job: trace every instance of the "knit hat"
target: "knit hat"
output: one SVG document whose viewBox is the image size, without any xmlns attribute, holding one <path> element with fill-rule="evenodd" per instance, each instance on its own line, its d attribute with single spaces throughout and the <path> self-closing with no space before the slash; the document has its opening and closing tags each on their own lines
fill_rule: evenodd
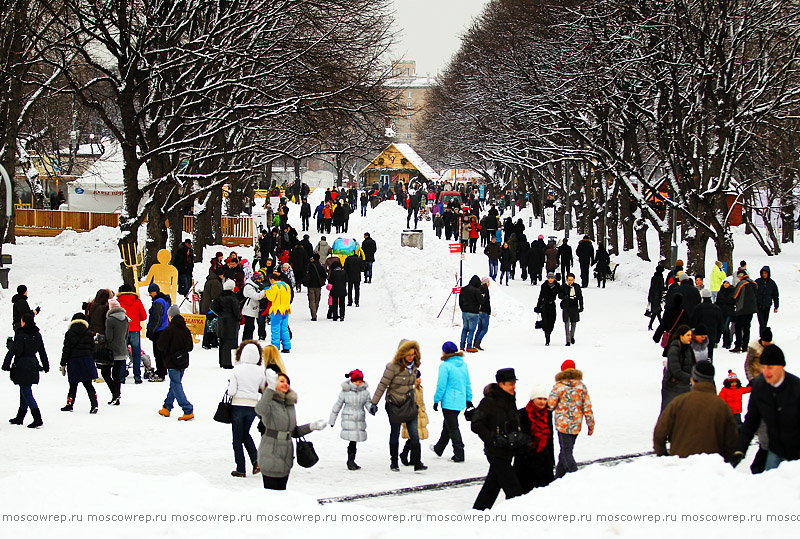
<svg viewBox="0 0 800 539">
<path fill-rule="evenodd" d="M 215 257 L 216 258 L 218 258 L 223 256 L 225 255 L 221 252 L 216 252 Z"/>
<path fill-rule="evenodd" d="M 715 370 L 711 362 L 704 360 L 696 363 L 692 371 L 692 379 L 698 382 L 714 382 Z"/>
<path fill-rule="evenodd" d="M 727 282 L 729 285 L 733 285 L 733 277 L 731 276 L 727 276 L 723 281 L 723 283 Z"/>
<path fill-rule="evenodd" d="M 676 262 L 676 267 L 683 267 L 684 265 L 684 263 L 682 259 L 677 259 Z"/>
<path fill-rule="evenodd" d="M 563 371 L 569 369 L 573 369 L 577 368 L 573 360 L 569 359 L 565 361 L 564 361 L 561 366 L 561 371 Z"/>
<path fill-rule="evenodd" d="M 786 364 L 784 353 L 783 354 L 782 350 L 775 344 L 764 347 L 760 358 L 760 362 L 762 365 L 777 366 L 785 366 Z"/>
<path fill-rule="evenodd" d="M 548 272 L 546 278 L 548 279 L 552 278 L 555 279 L 556 277 L 555 273 L 553 272 Z"/>
<path fill-rule="evenodd" d="M 532 389 L 530 396 L 530 400 L 533 400 L 537 398 L 542 398 L 549 399 L 549 393 L 548 389 L 544 386 L 536 383 Z"/>
<path fill-rule="evenodd" d="M 356 370 L 351 371 L 344 376 L 353 382 L 359 381 L 363 381 L 364 380 L 364 376 L 362 371 L 358 369 L 354 369 Z"/>
<path fill-rule="evenodd" d="M 773 335 L 770 327 L 765 327 L 761 329 L 760 334 L 760 340 L 763 342 L 772 342 L 773 338 Z"/>
<path fill-rule="evenodd" d="M 726 381 L 737 381 L 738 383 L 739 379 L 738 376 L 731 370 L 728 370 L 728 376 L 726 377 Z"/>
<path fill-rule="evenodd" d="M 125 292 L 133 292 L 134 290 L 132 286 L 124 283 L 118 288 L 118 292 L 122 293 Z"/>
<path fill-rule="evenodd" d="M 88 323 L 88 317 L 83 313 L 78 312 L 80 313 L 76 313 L 72 316 L 71 321 L 80 320 L 87 321 Z"/>
<path fill-rule="evenodd" d="M 235 288 L 236 284 L 234 280 L 232 279 L 227 279 L 223 284 L 223 290 L 229 291 L 233 291 Z"/>
<path fill-rule="evenodd" d="M 656 271 L 660 273 L 663 273 L 665 270 L 664 266 L 663 266 L 660 264 L 658 264 L 656 268 Z"/>
<path fill-rule="evenodd" d="M 702 298 L 710 298 L 712 297 L 712 293 L 710 289 L 703 288 L 700 292 L 701 299 Z"/>
<path fill-rule="evenodd" d="M 542 239 L 545 237 L 541 234 L 539 234 L 538 237 L 538 239 Z"/>
<path fill-rule="evenodd" d="M 719 260 L 715 262 L 715 264 L 718 268 L 722 269 L 723 265 L 723 263 Z"/>
<path fill-rule="evenodd" d="M 706 336 L 708 335 L 708 331 L 706 326 L 705 325 L 701 323 L 696 326 L 693 330 L 693 335 L 702 336 Z"/>
<path fill-rule="evenodd" d="M 168 310 L 167 314 L 170 318 L 181 314 L 180 308 L 176 305 L 171 305 Z"/>
<path fill-rule="evenodd" d="M 27 290 L 27 286 L 23 284 L 19 284 L 17 288 L 17 293 L 20 294 L 24 294 Z"/>
<path fill-rule="evenodd" d="M 683 272 L 682 271 L 679 277 L 679 281 L 683 282 L 682 281 L 690 279 L 689 275 L 687 273 Z"/>
<path fill-rule="evenodd" d="M 159 292 L 160 292 L 160 288 L 159 285 L 155 283 L 151 283 L 148 287 L 148 293 Z"/>
<path fill-rule="evenodd" d="M 122 306 L 116 298 L 110 298 L 108 301 L 108 305 L 109 309 L 120 307 Z"/>
<path fill-rule="evenodd" d="M 485 277 L 481 279 L 481 284 L 485 284 L 489 282 L 490 280 L 490 278 L 489 277 Z"/>
<path fill-rule="evenodd" d="M 739 268 L 737 271 L 737 275 L 742 275 L 747 276 L 749 275 L 748 271 L 744 268 Z"/>
<path fill-rule="evenodd" d="M 513 368 L 505 368 L 499 369 L 496 373 L 496 379 L 497 383 L 516 381 L 517 379 Z"/>
<path fill-rule="evenodd" d="M 443 354 L 453 354 L 457 352 L 459 350 L 456 344 L 451 341 L 446 341 L 442 346 L 442 350 Z"/>
</svg>

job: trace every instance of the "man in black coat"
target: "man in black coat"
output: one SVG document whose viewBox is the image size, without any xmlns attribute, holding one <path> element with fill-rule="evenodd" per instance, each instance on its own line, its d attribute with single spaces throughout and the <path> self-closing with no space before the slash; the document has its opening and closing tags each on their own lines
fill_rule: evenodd
<svg viewBox="0 0 800 539">
<path fill-rule="evenodd" d="M 711 302 L 711 290 L 704 288 L 700 293 L 703 301 L 695 308 L 691 316 L 692 327 L 695 328 L 702 324 L 707 328 L 708 336 L 708 356 L 709 360 L 713 360 L 713 349 L 718 344 L 723 331 L 723 324 L 724 320 L 721 309 L 716 305 Z"/>
<path fill-rule="evenodd" d="M 320 263 L 320 257 L 319 253 L 314 253 L 310 262 L 307 267 L 304 279 L 304 283 L 307 288 L 308 302 L 312 321 L 316 321 L 321 294 L 321 288 L 326 284 L 326 273 L 325 269 Z"/>
<path fill-rule="evenodd" d="M 650 285 L 648 292 L 648 302 L 650 314 L 650 321 L 648 326 L 648 330 L 652 330 L 652 324 L 656 318 L 661 321 L 662 302 L 664 297 L 664 289 L 665 285 L 663 275 L 665 268 L 659 264 L 656 268 L 654 274 L 651 278 Z"/>
<path fill-rule="evenodd" d="M 361 248 L 364 253 L 364 263 L 365 283 L 372 283 L 372 266 L 375 260 L 375 253 L 377 249 L 375 241 L 371 237 L 368 232 L 364 234 L 364 240 L 362 243 Z"/>
<path fill-rule="evenodd" d="M 344 264 L 344 270 L 347 276 L 347 286 L 348 306 L 353 306 L 353 291 L 355 291 L 355 306 L 359 307 L 360 293 L 361 274 L 363 270 L 363 259 L 358 255 L 354 253 L 346 257 Z"/>
<path fill-rule="evenodd" d="M 680 284 L 675 292 L 683 297 L 683 307 L 690 319 L 696 306 L 700 304 L 701 300 L 700 294 L 693 281 L 686 272 L 680 274 Z"/>
<path fill-rule="evenodd" d="M 446 240 L 455 239 L 457 238 L 458 223 L 458 216 L 453 212 L 451 208 L 447 207 L 443 213 L 442 218 L 444 223 L 445 237 Z"/>
<path fill-rule="evenodd" d="M 569 245 L 566 238 L 562 242 L 558 249 L 559 264 L 561 271 L 561 278 L 562 282 L 566 282 L 566 275 L 570 273 L 573 262 L 573 253 L 572 249 Z"/>
<path fill-rule="evenodd" d="M 569 272 L 566 277 L 566 282 L 561 285 L 559 296 L 561 300 L 562 316 L 565 327 L 566 339 L 566 347 L 576 343 L 574 337 L 577 322 L 580 320 L 579 313 L 583 311 L 584 307 L 583 298 L 581 288 L 575 281 L 575 275 Z"/>
<path fill-rule="evenodd" d="M 301 222 L 302 231 L 306 232 L 309 228 L 309 223 L 311 214 L 311 210 L 310 205 L 306 199 L 303 199 L 301 206 L 300 212 Z"/>
<path fill-rule="evenodd" d="M 578 258 L 581 269 L 581 284 L 582 288 L 587 288 L 589 281 L 589 267 L 594 264 L 594 248 L 591 240 L 588 235 L 585 235 L 578 245 L 575 252 Z"/>
<path fill-rule="evenodd" d="M 342 267 L 338 258 L 332 262 L 330 274 L 327 282 L 332 285 L 330 292 L 332 300 L 332 312 L 328 313 L 332 315 L 332 319 L 335 321 L 339 320 L 344 321 L 345 311 L 345 299 L 347 288 L 347 276 Z"/>
<path fill-rule="evenodd" d="M 473 340 L 477 327 L 480 309 L 482 302 L 481 281 L 477 275 L 473 275 L 467 286 L 462 287 L 459 296 L 459 306 L 462 312 L 462 326 L 463 326 L 460 343 L 460 349 L 473 353 L 479 350 L 473 347 Z"/>
<path fill-rule="evenodd" d="M 741 428 L 732 463 L 735 466 L 742 460 L 753 437 L 762 421 L 766 424 L 769 442 L 769 447 L 765 470 L 775 469 L 782 461 L 800 460 L 800 378 L 785 371 L 785 356 L 780 348 L 774 344 L 764 348 L 760 358 L 763 373 L 751 381 L 751 392 L 746 416 Z"/>
<path fill-rule="evenodd" d="M 471 430 L 479 436 L 484 444 L 484 451 L 490 466 L 484 484 L 473 505 L 473 509 L 480 510 L 491 509 L 501 489 L 505 492 L 506 500 L 521 495 L 522 491 L 519 480 L 512 466 L 513 450 L 503 444 L 504 439 L 502 435 L 519 430 L 519 415 L 516 410 L 515 397 L 516 376 L 513 368 L 506 368 L 496 371 L 496 383 L 490 384 L 484 388 L 484 397 L 475 410 L 471 423 Z"/>
<path fill-rule="evenodd" d="M 301 289 L 302 285 L 302 279 L 305 274 L 310 257 L 303 245 L 298 243 L 292 250 L 290 254 L 289 261 L 293 272 L 296 277 L 295 282 L 298 293 Z"/>
<path fill-rule="evenodd" d="M 734 299 L 736 303 L 735 310 L 735 334 L 736 338 L 732 352 L 746 352 L 749 343 L 750 330 L 753 314 L 756 314 L 758 310 L 757 301 L 757 284 L 751 280 L 746 269 L 739 269 L 737 273 L 739 280 L 734 293 Z"/>
<path fill-rule="evenodd" d="M 192 244 L 191 239 L 187 239 L 176 249 L 175 257 L 172 263 L 178 271 L 178 287 L 177 291 L 179 295 L 186 296 L 191 288 L 192 282 L 192 277 L 194 261 L 194 252 L 192 248 Z"/>
<path fill-rule="evenodd" d="M 757 301 L 758 307 L 757 316 L 759 323 L 760 329 L 767 327 L 771 308 L 774 302 L 774 312 L 777 313 L 779 306 L 779 293 L 777 285 L 771 278 L 771 271 L 769 266 L 765 266 L 761 268 L 760 277 L 754 281 L 758 285 L 757 296 Z"/>
<path fill-rule="evenodd" d="M 535 285 L 538 281 L 542 279 L 542 271 L 544 267 L 545 259 L 545 253 L 546 247 L 543 240 L 543 235 L 540 234 L 537 240 L 532 241 L 528 253 L 529 274 L 531 279 L 531 284 Z"/>
</svg>

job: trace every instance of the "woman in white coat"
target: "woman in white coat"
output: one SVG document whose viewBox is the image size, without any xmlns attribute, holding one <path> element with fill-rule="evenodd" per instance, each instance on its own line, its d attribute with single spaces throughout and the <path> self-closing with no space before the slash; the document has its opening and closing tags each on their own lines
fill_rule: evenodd
<svg viewBox="0 0 800 539">
<path fill-rule="evenodd" d="M 347 465 L 348 470 L 357 470 L 362 468 L 355 463 L 357 448 L 356 443 L 367 440 L 366 425 L 366 410 L 371 398 L 367 384 L 364 380 L 362 371 L 356 369 L 345 375 L 346 379 L 341 385 L 342 389 L 336 402 L 333 407 L 329 420 L 330 427 L 334 426 L 337 415 L 342 411 L 342 418 L 341 423 L 342 429 L 340 437 L 350 442 L 347 451 L 348 456 Z"/>
<path fill-rule="evenodd" d="M 234 477 L 246 477 L 246 470 L 244 452 L 246 448 L 252 467 L 253 475 L 258 474 L 260 470 L 257 458 L 257 449 L 250 434 L 250 429 L 256 415 L 255 407 L 261 397 L 261 393 L 266 383 L 265 369 L 262 360 L 262 349 L 256 341 L 249 340 L 242 343 L 236 350 L 235 360 L 229 383 L 228 394 L 231 398 L 232 436 L 236 469 L 230 473 Z"/>
</svg>

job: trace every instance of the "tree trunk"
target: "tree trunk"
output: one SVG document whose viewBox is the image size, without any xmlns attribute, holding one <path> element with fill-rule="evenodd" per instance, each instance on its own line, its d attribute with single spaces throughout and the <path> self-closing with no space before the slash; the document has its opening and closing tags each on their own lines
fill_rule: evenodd
<svg viewBox="0 0 800 539">
<path fill-rule="evenodd" d="M 619 195 L 619 210 L 622 230 L 623 232 L 623 250 L 626 251 L 633 249 L 634 243 L 634 227 L 639 226 L 634 217 L 632 209 L 632 201 L 630 195 L 625 188 L 621 188 Z M 641 255 L 641 247 L 639 244 L 639 255 Z M 637 243 L 639 232 L 637 229 Z"/>
<path fill-rule="evenodd" d="M 733 263 L 733 256 L 734 244 L 732 234 L 729 233 L 717 238 L 715 242 L 716 251 L 718 260 L 726 264 L 728 274 L 730 275 L 734 272 L 736 267 Z"/>
<path fill-rule="evenodd" d="M 227 216 L 237 216 L 241 214 L 243 210 L 243 184 L 240 178 L 230 180 L 227 201 Z"/>
<path fill-rule="evenodd" d="M 791 195 L 793 191 L 794 183 L 794 179 L 789 172 L 785 172 L 783 180 L 782 191 L 784 194 L 781 201 L 781 211 L 780 215 L 782 227 L 782 232 L 781 243 L 793 243 L 794 239 L 795 222 L 794 218 L 795 208 L 795 204 L 794 199 Z"/>
<path fill-rule="evenodd" d="M 200 208 L 195 215 L 193 229 L 193 247 L 195 254 L 194 262 L 200 262 L 203 260 L 203 249 L 207 246 L 213 244 L 212 217 L 213 211 L 211 207 L 211 203 L 212 193 L 210 192 L 204 195 L 199 204 Z"/>
<path fill-rule="evenodd" d="M 212 229 L 213 245 L 220 245 L 223 243 L 222 224 L 222 189 L 218 188 L 212 192 L 211 199 L 209 203 L 212 214 Z"/>
<path fill-rule="evenodd" d="M 694 228 L 686 227 L 687 231 L 687 244 L 688 250 L 686 270 L 690 275 L 705 275 L 705 262 L 707 242 L 709 238 L 708 235 Z"/>
<path fill-rule="evenodd" d="M 661 260 L 665 262 L 670 268 L 672 264 L 672 234 L 671 229 L 665 230 L 667 231 L 660 230 L 658 231 L 660 256 Z"/>
</svg>

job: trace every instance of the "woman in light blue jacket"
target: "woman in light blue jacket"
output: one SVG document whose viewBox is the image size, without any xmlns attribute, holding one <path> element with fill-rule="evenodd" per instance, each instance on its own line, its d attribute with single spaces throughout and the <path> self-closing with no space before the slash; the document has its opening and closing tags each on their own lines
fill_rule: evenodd
<svg viewBox="0 0 800 539">
<path fill-rule="evenodd" d="M 463 354 L 453 342 L 447 340 L 442 347 L 442 362 L 440 366 L 436 392 L 434 396 L 434 410 L 438 411 L 439 404 L 441 403 L 444 420 L 442 432 L 439 441 L 431 447 L 438 456 L 442 456 L 449 442 L 452 441 L 454 456 L 450 459 L 454 462 L 464 462 L 464 446 L 458 424 L 458 415 L 464 408 L 473 408 L 471 383 L 467 366 L 463 359 Z"/>
</svg>

